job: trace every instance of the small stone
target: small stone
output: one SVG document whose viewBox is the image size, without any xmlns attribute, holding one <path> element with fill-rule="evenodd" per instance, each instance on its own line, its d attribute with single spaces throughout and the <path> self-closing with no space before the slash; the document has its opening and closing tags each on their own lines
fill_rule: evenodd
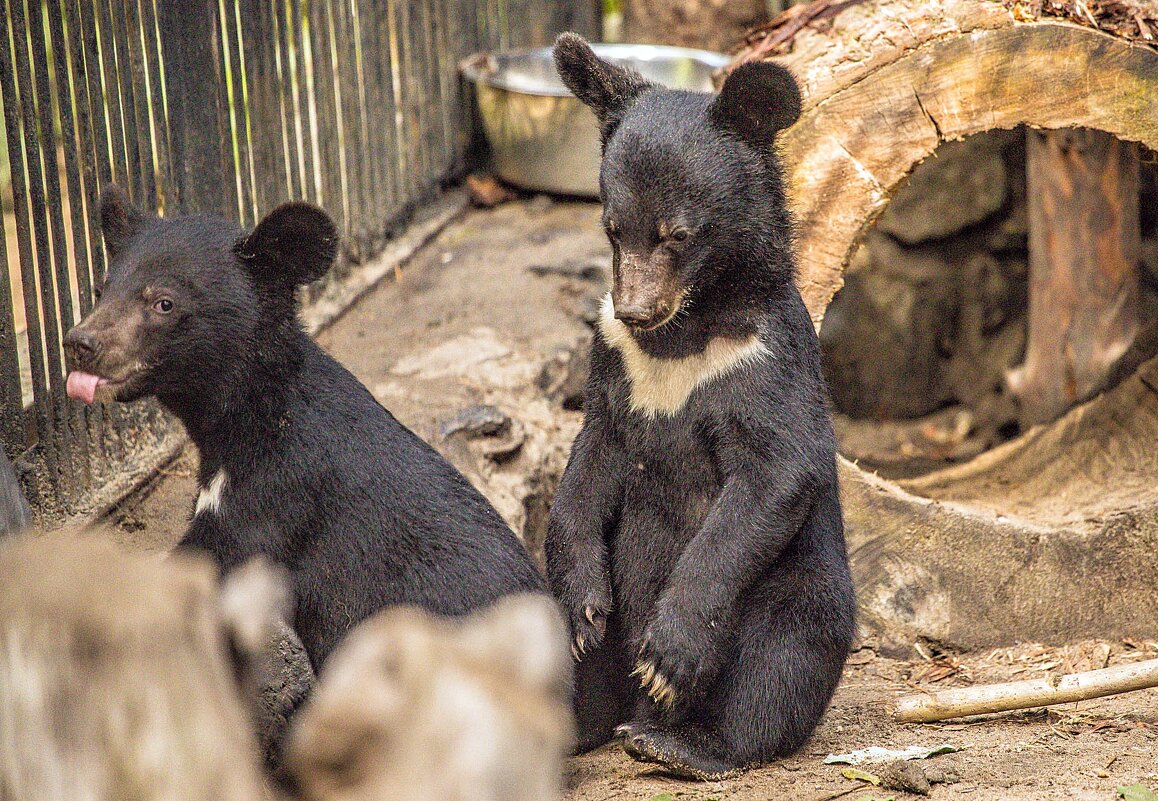
<svg viewBox="0 0 1158 801">
<path fill-rule="evenodd" d="M 511 417 L 495 406 L 486 404 L 469 407 L 461 411 L 449 420 L 443 423 L 440 431 L 442 438 L 446 439 L 455 434 L 461 432 L 469 438 L 490 437 L 501 436 L 511 429 L 512 422 Z"/>
<path fill-rule="evenodd" d="M 913 793 L 919 795 L 926 796 L 930 794 L 931 787 L 930 782 L 920 764 L 913 761 L 898 760 L 884 764 L 874 772 L 881 780 L 881 786 L 884 788 Z"/>
<path fill-rule="evenodd" d="M 537 385 L 549 399 L 560 404 L 567 411 L 578 411 L 582 409 L 585 384 L 590 367 L 590 339 L 582 336 L 572 346 L 559 349 L 544 365 L 536 381 Z"/>
</svg>

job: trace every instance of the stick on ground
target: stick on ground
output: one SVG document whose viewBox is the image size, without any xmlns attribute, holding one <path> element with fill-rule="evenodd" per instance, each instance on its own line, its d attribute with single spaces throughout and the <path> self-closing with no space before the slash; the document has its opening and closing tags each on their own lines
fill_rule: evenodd
<svg viewBox="0 0 1158 801">
<path fill-rule="evenodd" d="M 952 718 L 1009 711 L 1091 699 L 1136 690 L 1158 687 L 1158 659 L 1052 678 L 956 689 L 910 695 L 898 699 L 894 717 L 900 722 L 931 722 Z"/>
</svg>

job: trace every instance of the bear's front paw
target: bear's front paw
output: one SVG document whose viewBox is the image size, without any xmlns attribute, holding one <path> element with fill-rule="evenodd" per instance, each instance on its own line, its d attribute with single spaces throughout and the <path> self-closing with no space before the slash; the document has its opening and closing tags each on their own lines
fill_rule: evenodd
<svg viewBox="0 0 1158 801">
<path fill-rule="evenodd" d="M 714 670 L 717 660 L 715 641 L 709 630 L 702 630 L 673 615 L 657 614 L 645 630 L 633 675 L 639 678 L 643 689 L 654 702 L 665 709 L 670 709 L 677 703 L 684 704 L 701 688 L 704 681 Z"/>
<path fill-rule="evenodd" d="M 567 608 L 572 638 L 571 650 L 576 661 L 581 660 L 584 655 L 601 644 L 606 633 L 607 619 L 612 609 L 611 590 L 605 579 L 598 582 Z"/>
</svg>

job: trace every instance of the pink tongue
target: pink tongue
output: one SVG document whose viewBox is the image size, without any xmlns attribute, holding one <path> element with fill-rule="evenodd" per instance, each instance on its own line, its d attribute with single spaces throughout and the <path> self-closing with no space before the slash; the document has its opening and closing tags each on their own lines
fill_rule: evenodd
<svg viewBox="0 0 1158 801">
<path fill-rule="evenodd" d="M 67 395 L 71 398 L 81 400 L 85 403 L 90 405 L 94 402 L 96 389 L 100 385 L 107 382 L 107 380 L 91 374 L 79 371 L 73 371 L 68 374 L 66 387 Z"/>
</svg>

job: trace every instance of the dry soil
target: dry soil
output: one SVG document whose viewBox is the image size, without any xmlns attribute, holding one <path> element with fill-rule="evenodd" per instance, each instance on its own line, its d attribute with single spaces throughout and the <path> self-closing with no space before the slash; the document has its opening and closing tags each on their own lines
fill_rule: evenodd
<svg viewBox="0 0 1158 801">
<path fill-rule="evenodd" d="M 824 756 L 866 747 L 952 744 L 963 750 L 918 763 L 932 777 L 952 780 L 932 785 L 933 799 L 1115 799 L 1117 787 L 1139 783 L 1158 791 L 1158 689 L 1057 708 L 939 725 L 901 725 L 890 720 L 889 703 L 901 693 L 981 682 L 1032 678 L 1158 656 L 1158 642 L 1082 642 L 1061 648 L 1017 643 L 1017 632 L 1010 631 L 1011 648 L 983 653 L 918 655 L 909 661 L 880 655 L 869 638 L 853 656 L 829 714 L 801 753 L 728 782 L 699 784 L 673 780 L 631 760 L 613 745 L 571 760 L 567 775 L 567 801 L 679 799 L 877 799 L 918 797 L 843 777 L 842 766 L 822 764 Z M 396 276 L 373 290 L 318 338 L 327 350 L 349 367 L 398 418 L 446 452 L 454 450 L 439 436 L 442 424 L 466 407 L 485 402 L 498 406 L 541 438 L 570 438 L 580 417 L 544 400 L 534 382 L 543 364 L 586 334 L 583 315 L 602 290 L 603 275 L 594 265 L 607 263 L 607 247 L 598 228 L 598 208 L 593 204 L 555 203 L 540 198 L 467 214 L 420 251 Z M 149 549 L 166 548 L 179 538 L 193 504 L 196 455 L 187 449 L 156 481 L 117 510 L 110 521 L 120 540 Z M 497 470 L 531 471 L 530 456 L 518 455 L 503 466 L 484 465 L 471 477 L 486 486 Z M 519 497 L 495 499 L 509 519 L 517 518 Z M 474 457 L 451 453 L 460 466 Z"/>
</svg>

